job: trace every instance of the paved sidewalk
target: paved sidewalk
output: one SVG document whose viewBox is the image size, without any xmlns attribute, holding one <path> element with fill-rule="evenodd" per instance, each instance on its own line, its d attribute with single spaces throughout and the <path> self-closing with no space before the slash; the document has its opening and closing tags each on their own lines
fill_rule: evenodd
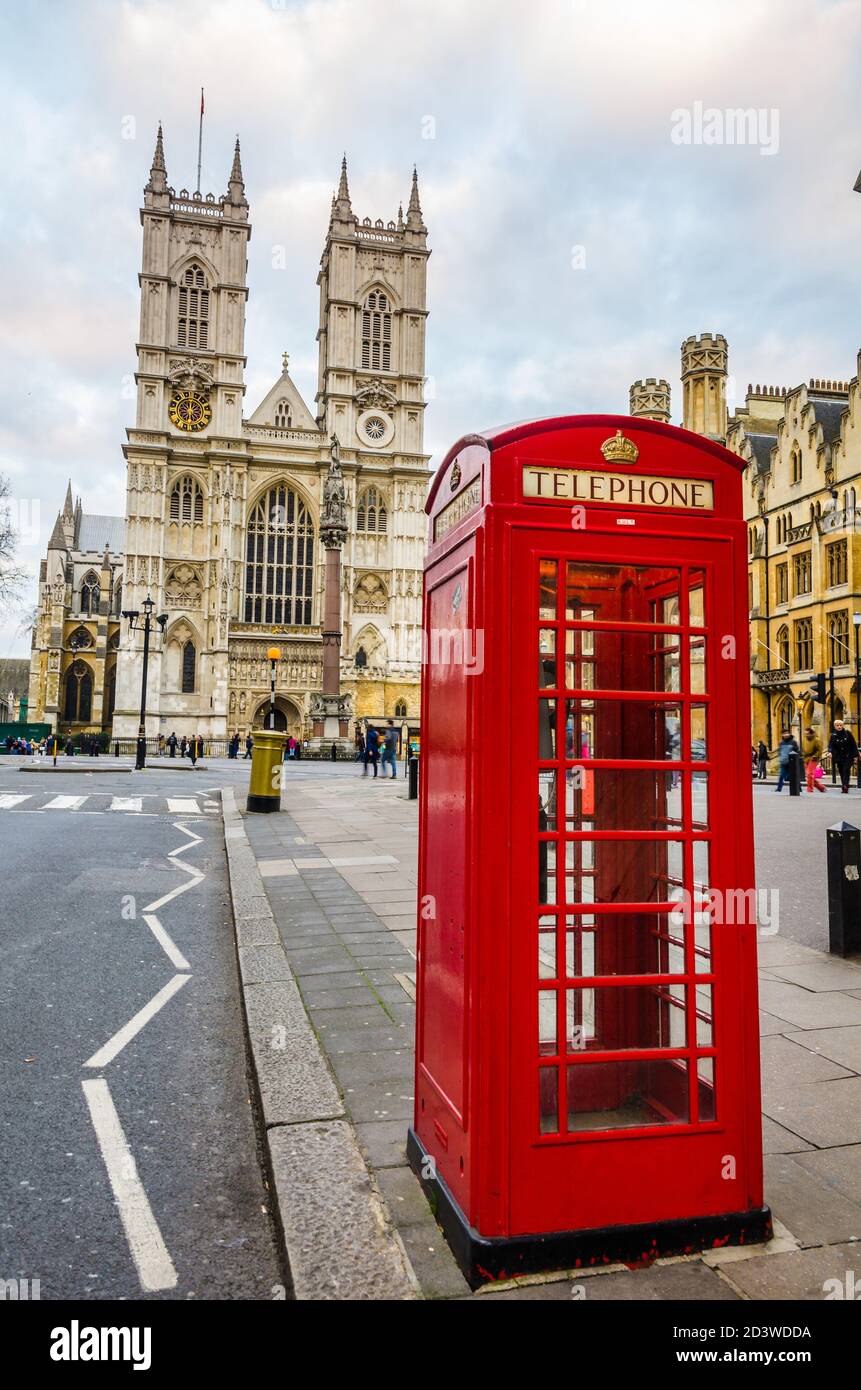
<svg viewBox="0 0 861 1390">
<path fill-rule="evenodd" d="M 861 1176 L 861 964 L 844 963 L 791 939 L 792 893 L 784 893 L 780 936 L 760 941 L 763 1091 L 766 1198 L 774 1212 L 776 1236 L 767 1248 L 726 1250 L 662 1261 L 646 1270 L 619 1268 L 524 1279 L 471 1294 L 405 1160 L 405 1135 L 412 1115 L 414 1003 L 417 803 L 408 801 L 404 781 L 363 780 L 360 774 L 320 767 L 286 783 L 280 816 L 243 816 L 244 827 L 301 997 L 342 1095 L 344 1108 L 425 1298 L 571 1299 L 573 1283 L 590 1299 L 823 1299 L 823 1281 L 836 1278 L 845 1287 L 848 1271 L 861 1272 Z"/>
</svg>

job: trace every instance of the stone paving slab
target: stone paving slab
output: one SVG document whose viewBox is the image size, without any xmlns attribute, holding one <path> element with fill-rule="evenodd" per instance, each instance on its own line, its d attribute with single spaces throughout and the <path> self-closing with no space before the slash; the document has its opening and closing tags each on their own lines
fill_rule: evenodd
<svg viewBox="0 0 861 1390">
<path fill-rule="evenodd" d="M 814 1029 L 835 1026 L 861 1024 L 861 1000 L 857 1000 L 844 993 L 815 993 L 794 984 L 765 980 L 760 983 L 760 1004 L 765 1011 L 801 1029 Z"/>
<path fill-rule="evenodd" d="M 827 1081 L 783 1091 L 777 1099 L 766 1098 L 763 1108 L 770 1117 L 820 1148 L 836 1147 L 847 1144 L 861 1143 L 861 1076 L 841 1080 Z"/>
<path fill-rule="evenodd" d="M 861 1073 L 861 1024 L 856 1026 L 832 1027 L 800 1033 L 789 1032 L 785 1035 L 793 1041 L 857 1073 Z"/>
<path fill-rule="evenodd" d="M 838 960 L 828 960 L 809 963 L 772 967 L 773 975 L 812 991 L 831 991 L 861 989 L 861 969 L 849 962 Z"/>
<path fill-rule="evenodd" d="M 830 1292 L 834 1297 L 834 1287 L 826 1288 L 826 1281 L 833 1280 L 845 1288 L 848 1272 L 858 1271 L 861 1260 L 861 1251 L 855 1242 L 809 1249 L 741 1262 L 723 1271 L 724 1276 L 748 1299 L 821 1301 Z"/>
<path fill-rule="evenodd" d="M 764 1159 L 765 1197 L 772 1209 L 780 1211 L 782 1218 L 802 1247 L 837 1243 L 850 1240 L 861 1240 L 861 1205 L 830 1186 L 823 1176 L 812 1171 L 797 1158 L 789 1155 L 771 1155 Z"/>
<path fill-rule="evenodd" d="M 358 1149 L 351 1125 L 339 1121 L 287 1126 L 270 1134 L 271 1162 L 297 1298 L 320 1300 L 404 1300 L 416 1297 L 418 1289 Z"/>
</svg>

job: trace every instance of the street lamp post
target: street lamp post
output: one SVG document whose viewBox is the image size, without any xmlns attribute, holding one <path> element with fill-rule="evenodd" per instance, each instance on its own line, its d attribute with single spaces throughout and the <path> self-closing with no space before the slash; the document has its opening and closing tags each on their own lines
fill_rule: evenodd
<svg viewBox="0 0 861 1390">
<path fill-rule="evenodd" d="M 129 621 L 129 630 L 144 632 L 140 716 L 136 754 L 135 770 L 141 770 L 145 767 L 146 757 L 146 716 L 147 682 L 150 636 L 152 625 L 152 614 L 155 604 L 149 593 L 142 604 L 144 614 L 142 624 L 137 623 L 141 615 L 138 610 L 124 610 L 122 616 Z M 164 613 L 155 617 L 163 635 L 168 618 L 168 614 Z"/>
<path fill-rule="evenodd" d="M 276 678 L 276 665 L 281 657 L 281 649 L 275 646 L 273 646 L 267 649 L 267 656 L 270 662 L 270 699 L 269 730 L 275 731 L 275 700 Z"/>
<path fill-rule="evenodd" d="M 856 711 L 856 742 L 861 750 L 861 652 L 859 652 L 859 629 L 861 629 L 861 612 L 855 611 L 853 615 L 853 620 L 855 639 L 855 689 Z M 857 785 L 861 789 L 861 753 L 856 762 L 857 771 Z"/>
</svg>

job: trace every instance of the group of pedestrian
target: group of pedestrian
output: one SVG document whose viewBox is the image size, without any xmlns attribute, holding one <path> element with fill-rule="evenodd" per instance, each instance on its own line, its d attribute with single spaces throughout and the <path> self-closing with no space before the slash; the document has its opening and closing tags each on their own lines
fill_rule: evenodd
<svg viewBox="0 0 861 1390">
<path fill-rule="evenodd" d="M 170 735 L 165 741 L 168 752 L 170 758 L 176 758 L 178 748 L 180 757 L 188 757 L 194 766 L 198 759 L 205 754 L 205 746 L 203 738 L 198 734 L 193 734 L 190 738 L 184 735 L 178 741 L 176 733 L 172 731 Z M 161 754 L 161 743 L 159 750 Z"/>
<path fill-rule="evenodd" d="M 373 777 L 377 779 L 379 766 L 381 760 L 383 778 L 386 774 L 386 768 L 389 767 L 391 779 L 396 780 L 397 774 L 396 765 L 399 737 L 393 721 L 389 720 L 385 729 L 381 732 L 373 725 L 369 725 L 365 734 L 358 733 L 356 739 L 357 759 L 363 762 L 363 777 L 367 777 L 369 765 L 373 770 Z"/>
<path fill-rule="evenodd" d="M 803 730 L 801 748 L 792 733 L 784 733 L 778 747 L 778 778 L 776 791 L 780 792 L 789 779 L 792 759 L 801 758 L 804 764 L 807 793 L 826 792 L 825 773 L 822 764 L 823 742 L 813 725 L 809 725 Z M 828 746 L 828 750 L 840 779 L 842 794 L 848 794 L 853 765 L 859 757 L 858 746 L 852 732 L 838 718 L 834 723 Z M 768 751 L 761 740 L 756 752 L 760 778 L 764 778 Z"/>
</svg>

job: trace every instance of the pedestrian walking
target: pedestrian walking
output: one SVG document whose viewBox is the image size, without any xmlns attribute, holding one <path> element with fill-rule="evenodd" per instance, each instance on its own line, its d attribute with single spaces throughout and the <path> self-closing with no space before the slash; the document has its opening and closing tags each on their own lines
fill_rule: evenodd
<svg viewBox="0 0 861 1390">
<path fill-rule="evenodd" d="M 165 757 L 166 745 L 165 737 L 161 732 L 158 737 L 158 757 Z"/>
<path fill-rule="evenodd" d="M 820 761 L 822 754 L 822 742 L 812 725 L 805 728 L 802 744 L 802 751 L 805 763 L 807 776 L 807 792 L 812 794 L 814 789 L 824 793 L 826 789 L 823 782 Z"/>
<path fill-rule="evenodd" d="M 167 745 L 169 750 L 169 755 L 172 759 L 176 757 L 177 739 L 175 732 L 172 732 L 167 741 Z"/>
<path fill-rule="evenodd" d="M 364 736 L 361 731 L 357 731 L 355 739 L 355 747 L 356 751 L 355 756 L 357 762 L 362 762 L 364 759 L 365 747 L 365 741 Z"/>
<path fill-rule="evenodd" d="M 829 750 L 840 777 L 842 794 L 848 794 L 852 765 L 858 757 L 858 747 L 854 736 L 841 719 L 836 719 L 834 723 L 829 745 Z"/>
<path fill-rule="evenodd" d="M 368 727 L 365 742 L 365 752 L 363 772 L 363 777 L 367 776 L 369 764 L 373 767 L 373 775 L 376 780 L 378 773 L 379 739 L 378 731 L 372 726 Z"/>
<path fill-rule="evenodd" d="M 253 739 L 251 733 L 249 732 L 246 737 L 245 742 L 245 759 L 252 759 Z"/>
<path fill-rule="evenodd" d="M 184 734 L 180 743 L 180 754 L 183 759 L 187 755 L 188 745 L 188 739 Z"/>
<path fill-rule="evenodd" d="M 192 765 L 195 766 L 198 758 L 202 755 L 203 747 L 203 742 L 200 734 L 193 734 L 189 742 L 189 755 Z"/>
<path fill-rule="evenodd" d="M 764 741 L 760 740 L 757 746 L 758 764 L 758 776 L 759 780 L 765 780 L 767 775 L 767 768 L 768 750 Z"/>
<path fill-rule="evenodd" d="M 790 759 L 799 755 L 799 750 L 797 742 L 791 733 L 785 733 L 778 746 L 778 779 L 776 791 L 780 792 L 785 782 L 789 780 Z"/>
<path fill-rule="evenodd" d="M 389 720 L 384 736 L 382 759 L 382 768 L 384 777 L 387 764 L 391 769 L 391 780 L 396 780 L 396 760 L 398 740 L 398 734 L 393 721 Z"/>
</svg>

